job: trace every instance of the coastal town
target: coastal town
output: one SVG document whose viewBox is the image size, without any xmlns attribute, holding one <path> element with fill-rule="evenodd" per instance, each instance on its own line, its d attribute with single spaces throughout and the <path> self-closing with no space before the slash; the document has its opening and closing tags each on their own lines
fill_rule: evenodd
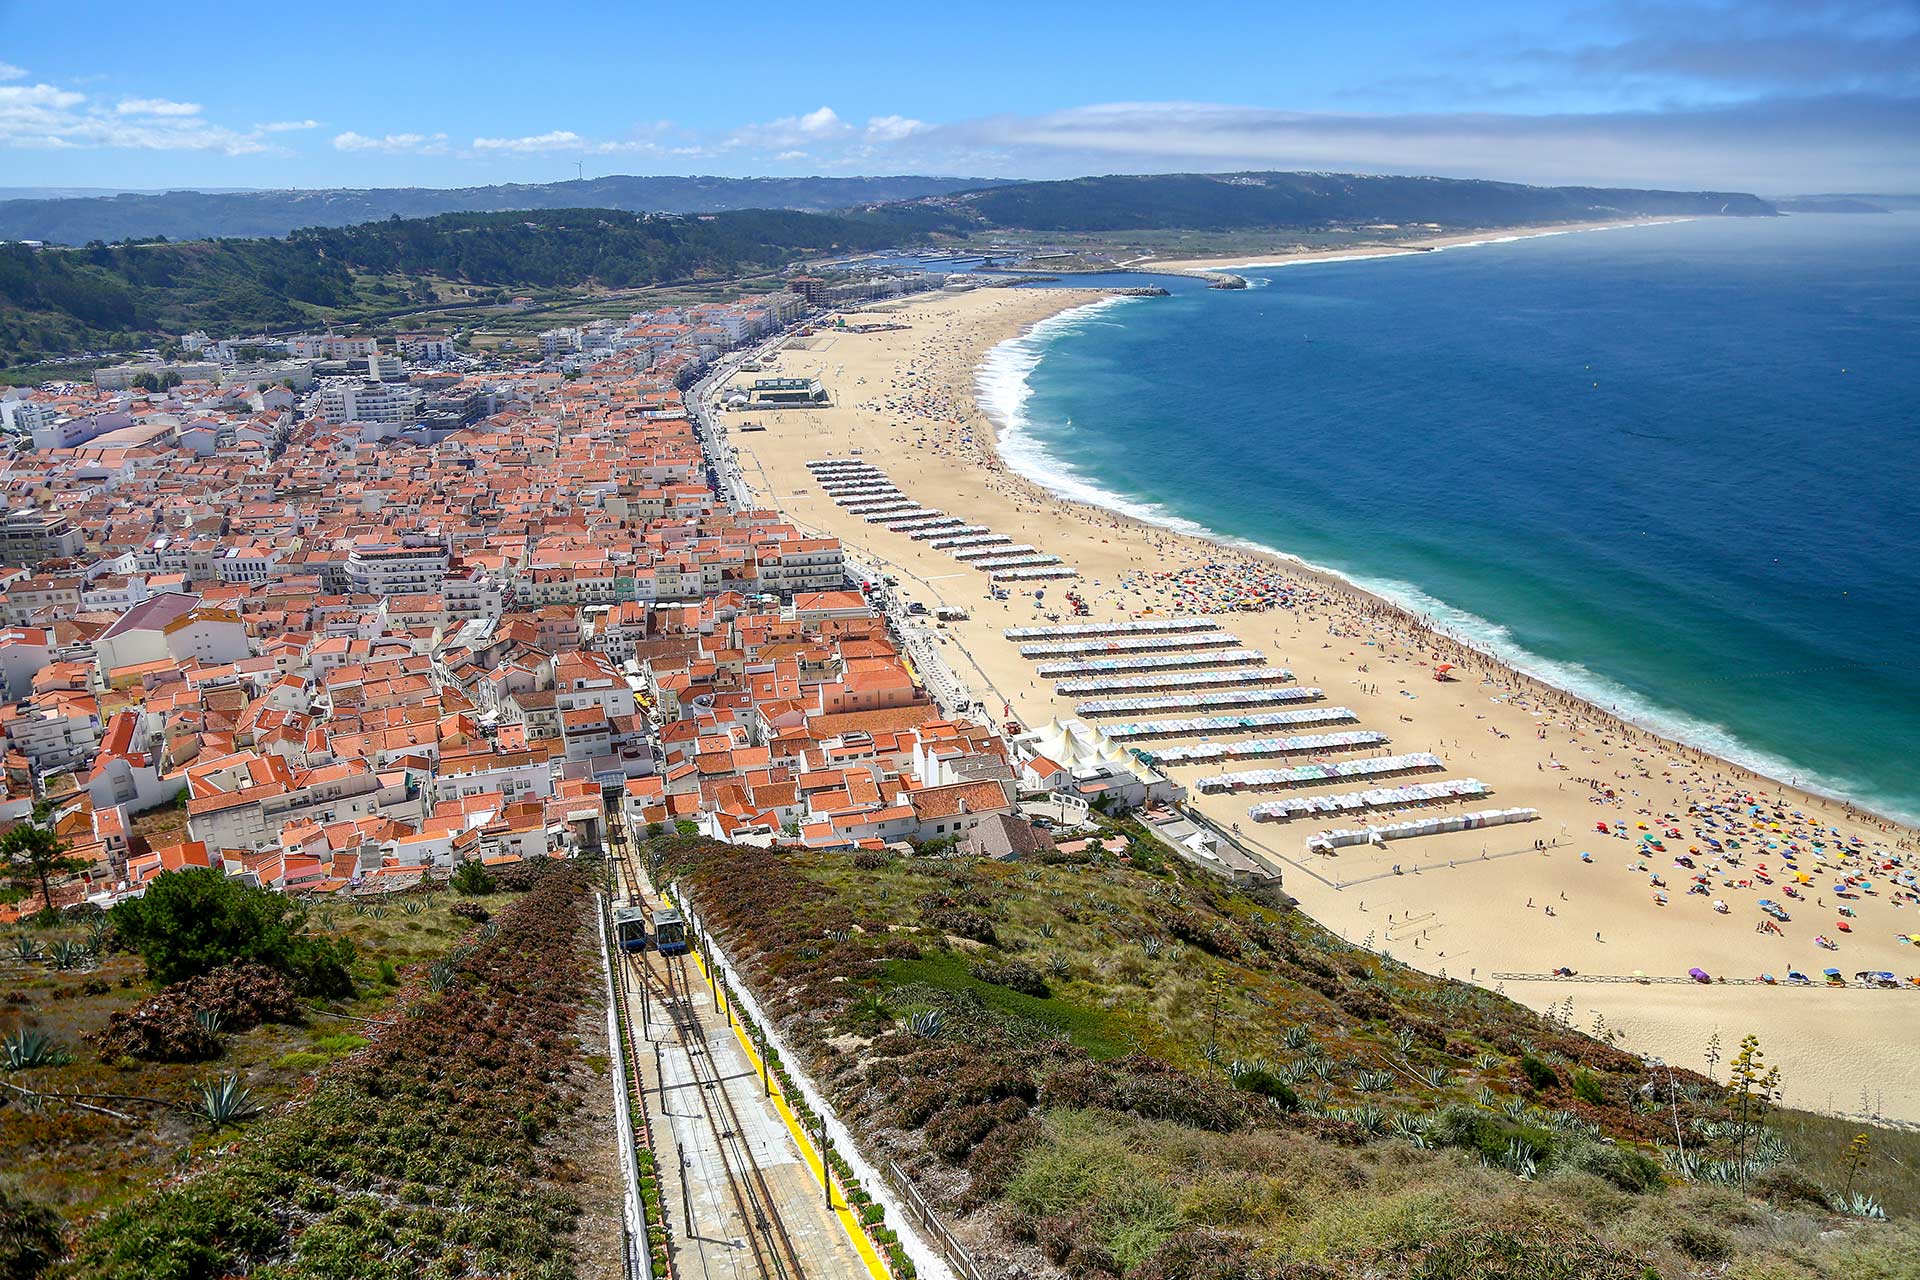
<svg viewBox="0 0 1920 1280">
<path fill-rule="evenodd" d="M 1036 838 L 1018 799 L 1048 792 L 993 725 L 936 702 L 867 580 L 856 586 L 838 539 L 809 535 L 770 510 L 726 504 L 692 404 L 708 378 L 817 318 L 807 277 L 789 291 L 540 335 L 541 357 L 516 368 L 469 369 L 446 333 L 298 336 L 269 343 L 184 336 L 184 358 L 101 369 L 91 382 L 9 391 L 0 402 L 11 437 L 0 595 L 7 813 L 43 812 L 86 869 L 54 888 L 52 906 L 115 903 L 166 870 L 208 865 L 270 888 L 305 894 L 404 886 L 475 860 L 488 864 L 599 848 L 613 805 L 638 828 L 676 824 L 721 838 L 839 848 L 968 840 L 1029 849 Z M 28 915 L 46 905 L 32 896 L 7 910 Z"/>
<path fill-rule="evenodd" d="M 49 822 L 82 870 L 48 887 L 55 908 L 136 897 L 162 871 L 201 866 L 303 898 L 391 892 L 481 866 L 599 851 L 614 828 L 824 850 L 919 849 L 1014 857 L 1097 833 L 1092 814 L 1135 814 L 1142 835 L 1228 884 L 1283 888 L 1354 941 L 1552 1005 L 1578 973 L 1635 981 L 1645 995 L 1591 994 L 1613 1021 L 1666 1048 L 1684 1001 L 1647 984 L 1713 978 L 1716 1002 L 1742 1010 L 1768 985 L 1903 986 L 1915 890 L 1905 838 L 1846 815 L 1847 829 L 1681 748 L 1660 745 L 1335 582 L 1060 500 L 1001 467 L 990 425 L 963 390 L 990 345 L 1048 316 L 1132 291 L 1008 288 L 1005 279 L 847 266 L 792 274 L 781 291 L 545 330 L 518 355 L 436 330 L 230 338 L 187 333 L 166 354 L 0 397 L 10 439 L 0 604 L 7 814 Z M 1495 864 L 1503 890 L 1526 901 L 1503 946 L 1457 914 Z M 1824 911 L 1830 887 L 1835 917 L 1802 954 L 1791 912 Z M 1642 931 L 1697 908 L 1703 930 L 1657 945 Z M 3 911 L 25 917 L 47 905 L 32 893 Z"/>
</svg>

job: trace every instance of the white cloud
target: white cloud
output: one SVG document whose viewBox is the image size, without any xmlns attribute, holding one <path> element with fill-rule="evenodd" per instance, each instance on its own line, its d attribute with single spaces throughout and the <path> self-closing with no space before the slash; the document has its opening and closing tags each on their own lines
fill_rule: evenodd
<svg viewBox="0 0 1920 1280">
<path fill-rule="evenodd" d="M 25 69 L 9 63 L 0 62 L 0 81 L 8 81 L 22 79 L 28 74 Z"/>
<path fill-rule="evenodd" d="M 333 137 L 331 143 L 334 149 L 344 152 L 374 152 L 392 154 L 444 155 L 447 150 L 447 134 L 392 133 L 374 137 L 347 130 Z"/>
<path fill-rule="evenodd" d="M 896 142 L 926 130 L 929 126 L 921 121 L 896 114 L 869 118 L 864 133 L 870 142 Z"/>
<path fill-rule="evenodd" d="M 799 117 L 797 123 L 800 131 L 808 136 L 822 137 L 843 131 L 846 127 L 831 107 L 823 106 L 816 110 Z"/>
<path fill-rule="evenodd" d="M 115 109 L 117 114 L 124 116 L 148 116 L 179 117 L 198 116 L 202 110 L 201 104 L 154 98 L 135 98 L 121 101 Z"/>
<path fill-rule="evenodd" d="M 569 130 L 554 130 L 547 133 L 510 138 L 476 137 L 471 144 L 475 152 L 500 154 L 501 153 L 526 155 L 547 153 L 560 150 L 577 151 L 589 149 L 593 144 L 577 133 Z"/>
<path fill-rule="evenodd" d="M 809 153 L 798 150 L 781 151 L 775 158 L 780 162 L 795 162 L 810 159 Z"/>
<path fill-rule="evenodd" d="M 625 139 L 593 140 L 570 130 L 556 130 L 541 134 L 509 138 L 477 137 L 472 141 L 470 156 L 524 156 L 560 153 L 579 155 L 660 154 L 664 152 L 660 144 L 649 139 Z"/>
<path fill-rule="evenodd" d="M 276 152 L 258 130 L 239 130 L 201 120 L 197 105 L 154 99 L 132 99 L 112 108 L 93 102 L 79 91 L 42 83 L 29 85 L 0 85 L 0 147 L 49 150 L 97 148 L 220 152 L 229 155 L 254 155 Z"/>
<path fill-rule="evenodd" d="M 262 123 L 254 126 L 255 131 L 268 134 L 309 130 L 320 127 L 320 122 L 310 119 L 295 121 L 285 121 Z"/>
<path fill-rule="evenodd" d="M 726 147 L 777 150 L 837 139 L 853 132 L 852 128 L 829 106 L 824 105 L 814 111 L 741 127 L 729 134 L 721 145 Z"/>
</svg>

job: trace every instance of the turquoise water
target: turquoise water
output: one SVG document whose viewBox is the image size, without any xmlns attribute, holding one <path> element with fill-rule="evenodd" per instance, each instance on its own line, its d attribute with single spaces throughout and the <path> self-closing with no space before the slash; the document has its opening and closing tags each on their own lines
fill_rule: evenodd
<svg viewBox="0 0 1920 1280">
<path fill-rule="evenodd" d="M 1059 316 L 994 352 L 980 373 L 982 401 L 1001 422 L 1008 462 L 1064 494 L 1298 556 L 1398 600 L 1502 658 L 1641 722 L 1779 776 L 1911 819 L 1920 813 L 1920 213 L 1695 222 L 1533 238 L 1382 259 L 1247 268 L 1249 291 L 1180 290 L 1173 298 L 1109 301 Z"/>
</svg>

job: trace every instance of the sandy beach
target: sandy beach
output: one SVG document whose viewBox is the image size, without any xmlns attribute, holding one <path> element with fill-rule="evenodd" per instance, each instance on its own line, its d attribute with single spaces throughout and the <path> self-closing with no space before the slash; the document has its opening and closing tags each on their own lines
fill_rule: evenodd
<svg viewBox="0 0 1920 1280">
<path fill-rule="evenodd" d="M 1230 271 L 1234 268 L 1399 255 L 1537 237 L 1628 228 L 1690 221 L 1686 218 L 1666 217 L 1534 225 L 1424 236 L 1401 241 L 1310 250 L 1298 245 L 1279 245 L 1270 250 L 1227 256 L 1194 258 L 1140 259 L 1128 265 L 1141 270 L 1161 269 L 1179 271 Z"/>
<path fill-rule="evenodd" d="M 1313 853 L 1304 844 L 1317 831 L 1360 825 L 1363 815 L 1255 824 L 1248 807 L 1279 795 L 1316 795 L 1390 783 L 1336 783 L 1290 791 L 1191 796 L 1191 803 L 1283 868 L 1285 888 L 1312 917 L 1348 938 L 1425 969 L 1499 989 L 1539 1010 L 1562 1009 L 1577 1027 L 1616 1034 L 1623 1046 L 1703 1071 L 1710 1036 L 1728 1047 L 1757 1032 L 1794 1106 L 1920 1122 L 1920 986 L 1920 950 L 1898 936 L 1920 933 L 1920 907 L 1881 870 L 1893 858 L 1915 861 L 1913 833 L 1650 736 L 1432 633 L 1387 604 L 1281 558 L 1259 556 L 1060 499 L 1001 464 L 991 425 L 975 402 L 975 373 L 988 350 L 1046 317 L 1101 295 L 1077 290 L 986 289 L 924 296 L 862 312 L 854 319 L 909 327 L 870 333 L 824 331 L 778 357 L 780 375 L 820 377 L 834 407 L 746 414 L 766 430 L 728 435 L 755 496 L 896 573 L 912 599 L 970 609 L 971 619 L 946 626 L 948 662 L 980 699 L 1031 726 L 1075 711 L 1001 633 L 1007 626 L 1045 624 L 1071 586 L 1098 620 L 1222 610 L 1243 598 L 1285 599 L 1282 607 L 1220 613 L 1221 627 L 1358 717 L 1350 727 L 1386 733 L 1385 753 L 1435 752 L 1446 770 L 1396 782 L 1475 777 L 1492 788 L 1488 797 L 1446 810 L 1535 807 L 1540 821 Z M 909 498 L 1059 556 L 1079 579 L 994 601 L 984 572 L 837 507 L 805 469 L 806 460 L 855 454 L 885 472 Z M 1844 972 L 1891 970 L 1904 985 L 1896 991 L 1820 986 L 1827 966 Z M 1682 980 L 1693 967 L 1732 980 L 1775 974 L 1779 986 L 1633 982 L 1632 974 Z M 1173 767 L 1179 781 L 1294 760 Z M 1760 931 L 1766 897 L 1792 913 L 1778 933 Z M 1497 975 L 1545 975 L 1564 965 L 1580 976 L 1571 981 Z M 1456 663 L 1455 682 L 1435 682 L 1438 662 Z M 1785 986 L 1790 968 L 1809 974 L 1815 986 Z M 1709 826 L 1690 806 L 1724 805 Z M 1687 893 L 1693 875 L 1706 876 L 1705 893 Z M 1376 825 L 1411 815 L 1369 814 Z"/>
</svg>

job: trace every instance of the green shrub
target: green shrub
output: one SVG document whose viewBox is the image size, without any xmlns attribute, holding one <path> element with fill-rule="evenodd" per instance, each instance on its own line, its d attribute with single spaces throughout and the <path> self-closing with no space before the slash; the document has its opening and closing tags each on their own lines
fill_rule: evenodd
<svg viewBox="0 0 1920 1280">
<path fill-rule="evenodd" d="M 1560 1082 L 1556 1073 L 1545 1063 L 1530 1055 L 1524 1055 L 1520 1061 L 1521 1070 L 1534 1089 L 1544 1091 L 1558 1086 Z"/>
<path fill-rule="evenodd" d="M 1553 1136 L 1545 1130 L 1515 1123 L 1465 1105 L 1455 1105 L 1443 1109 L 1435 1115 L 1428 1131 L 1429 1140 L 1436 1146 L 1458 1148 L 1474 1152 L 1489 1162 L 1499 1163 L 1515 1141 L 1521 1142 L 1528 1156 L 1537 1161 L 1546 1161 L 1556 1147 Z"/>
<path fill-rule="evenodd" d="M 1236 1087 L 1271 1099 L 1287 1110 L 1297 1110 L 1299 1103 L 1298 1096 L 1289 1084 L 1272 1071 L 1263 1067 L 1253 1067 L 1240 1071 L 1235 1080 Z"/>
<path fill-rule="evenodd" d="M 1576 1169 L 1602 1178 L 1623 1190 L 1635 1193 L 1642 1193 L 1664 1185 L 1659 1164 L 1640 1151 L 1595 1141 L 1576 1141 L 1562 1146 L 1556 1157 L 1556 1165 Z"/>
<path fill-rule="evenodd" d="M 1583 1069 L 1578 1069 L 1574 1074 L 1571 1085 L 1572 1091 L 1577 1098 L 1597 1106 L 1605 1105 L 1607 1100 L 1604 1088 L 1598 1077 Z"/>
<path fill-rule="evenodd" d="M 305 934 L 305 910 L 284 895 L 250 886 L 207 867 L 160 874 L 143 895 L 115 906 L 109 914 L 120 942 L 143 957 L 153 981 L 170 985 L 239 961 L 259 962 L 288 976 L 303 993 L 332 997 L 351 995 L 354 949 L 350 940 L 331 940 Z"/>
<path fill-rule="evenodd" d="M 450 886 L 454 891 L 471 896 L 481 896 L 493 893 L 498 888 L 495 878 L 484 865 L 476 861 L 469 861 L 462 864 L 450 879 Z"/>
<path fill-rule="evenodd" d="M 64 1254 L 62 1221 L 54 1210 L 4 1183 L 0 1183 L 0 1275 L 13 1280 L 31 1280 Z"/>
</svg>

